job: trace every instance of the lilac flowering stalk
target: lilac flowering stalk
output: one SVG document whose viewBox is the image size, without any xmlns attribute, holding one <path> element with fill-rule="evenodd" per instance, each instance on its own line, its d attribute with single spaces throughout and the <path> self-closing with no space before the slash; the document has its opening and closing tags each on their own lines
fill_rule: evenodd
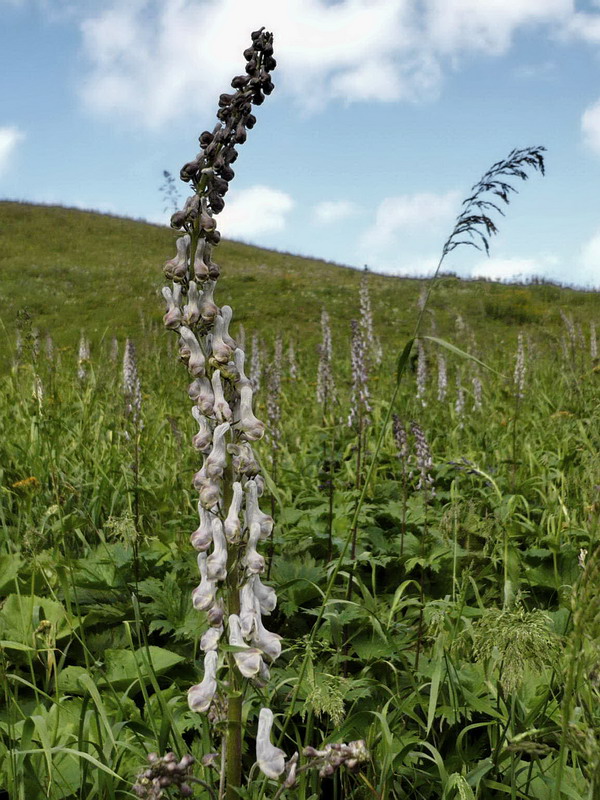
<svg viewBox="0 0 600 800">
<path fill-rule="evenodd" d="M 90 345 L 84 333 L 82 332 L 80 337 L 78 353 L 78 365 L 77 376 L 79 381 L 83 383 L 87 380 L 90 357 Z"/>
<path fill-rule="evenodd" d="M 368 285 L 368 273 L 366 272 L 362 276 L 359 293 L 360 313 L 360 324 L 364 338 L 366 350 L 369 360 L 376 366 L 380 364 L 383 356 L 380 341 L 374 332 L 373 323 L 373 316 Z"/>
<path fill-rule="evenodd" d="M 266 563 L 258 548 L 272 533 L 274 519 L 260 509 L 259 502 L 265 486 L 252 445 L 265 434 L 265 426 L 253 413 L 253 394 L 257 387 L 245 373 L 245 353 L 229 332 L 233 314 L 231 307 L 218 305 L 217 282 L 221 271 L 212 254 L 220 239 L 214 216 L 224 208 L 224 197 L 235 174 L 231 166 L 237 158 L 237 149 L 257 120 L 251 112 L 252 104 L 260 105 L 273 89 L 270 72 L 275 66 L 272 35 L 261 29 L 252 33 L 252 44 L 244 53 L 247 73 L 234 78 L 231 85 L 235 92 L 220 95 L 217 127 L 200 135 L 201 152 L 181 169 L 180 176 L 193 190 L 182 210 L 172 214 L 171 226 L 183 232 L 176 242 L 176 255 L 165 263 L 164 272 L 173 283 L 162 290 L 167 306 L 163 324 L 179 336 L 179 357 L 187 367 L 191 381 L 187 389 L 198 430 L 191 442 L 203 460 L 192 481 L 198 493 L 199 525 L 190 538 L 197 553 L 200 582 L 192 594 L 193 607 L 203 613 L 207 626 L 199 644 L 204 653 L 204 678 L 187 693 L 191 710 L 209 714 L 212 706 L 221 704 L 219 671 L 226 669 L 228 704 L 225 749 L 225 798 L 234 800 L 241 785 L 242 703 L 248 680 L 263 688 L 269 680 L 269 667 L 281 652 L 280 637 L 266 629 L 262 619 L 275 608 L 275 592 L 259 580 Z M 258 353 L 258 338 L 253 339 L 253 355 Z M 220 645 L 223 640 L 231 647 L 224 653 Z"/>
<path fill-rule="evenodd" d="M 329 316 L 327 311 L 323 309 L 321 315 L 321 330 L 322 340 L 319 346 L 319 360 L 317 376 L 317 400 L 322 406 L 325 415 L 331 403 L 335 402 L 335 394 L 336 390 L 333 372 L 333 359 L 332 340 Z"/>
<path fill-rule="evenodd" d="M 438 375 L 437 398 L 439 402 L 443 402 L 446 398 L 447 392 L 447 369 L 445 357 L 440 351 L 437 355 Z"/>
<path fill-rule="evenodd" d="M 423 408 L 427 405 L 425 397 L 427 386 L 427 364 L 425 348 L 422 339 L 417 339 L 417 364 L 416 387 L 416 399 L 421 401 Z"/>
<path fill-rule="evenodd" d="M 526 369 L 525 354 L 523 334 L 519 333 L 513 380 L 515 393 L 515 398 L 518 400 L 523 400 L 525 396 L 525 383 Z"/>
<path fill-rule="evenodd" d="M 365 341 L 359 324 L 354 319 L 351 323 L 352 336 L 351 341 L 352 393 L 350 411 L 348 418 L 348 426 L 351 427 L 357 423 L 361 432 L 369 420 L 368 416 L 371 411 L 368 381 L 368 372 Z"/>
</svg>

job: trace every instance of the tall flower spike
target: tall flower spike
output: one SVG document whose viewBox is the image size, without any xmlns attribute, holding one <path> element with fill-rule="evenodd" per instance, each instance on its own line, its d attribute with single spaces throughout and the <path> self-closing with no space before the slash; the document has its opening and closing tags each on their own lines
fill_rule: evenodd
<svg viewBox="0 0 600 800">
<path fill-rule="evenodd" d="M 417 342 L 417 382 L 416 399 L 421 401 L 421 404 L 425 407 L 427 404 L 425 399 L 427 386 L 427 364 L 425 348 L 422 339 L 419 338 Z"/>
<path fill-rule="evenodd" d="M 322 339 L 319 349 L 319 361 L 317 377 L 317 401 L 325 408 L 335 400 L 335 387 L 332 362 L 332 342 L 328 311 L 323 309 L 321 315 L 321 331 Z"/>
<path fill-rule="evenodd" d="M 373 316 L 368 285 L 368 272 L 365 271 L 361 280 L 359 293 L 360 309 L 360 323 L 368 351 L 369 356 L 372 364 L 379 365 L 382 359 L 382 351 L 380 343 L 374 332 L 373 325 Z"/>
<path fill-rule="evenodd" d="M 526 371 L 525 354 L 523 334 L 519 332 L 518 339 L 517 352 L 515 361 L 514 380 L 515 396 L 519 401 L 525 398 L 525 381 Z"/>
<path fill-rule="evenodd" d="M 438 390 L 437 397 L 438 401 L 442 402 L 445 400 L 447 393 L 447 374 L 446 361 L 444 356 L 442 353 L 438 353 L 437 357 L 438 369 Z"/>
<path fill-rule="evenodd" d="M 270 675 L 261 650 L 245 642 L 240 625 L 238 588 L 247 583 L 243 612 L 249 612 L 252 605 L 259 623 L 261 611 L 272 610 L 277 600 L 267 586 L 255 593 L 254 575 L 264 570 L 264 559 L 256 547 L 271 521 L 257 505 L 265 483 L 250 443 L 261 438 L 266 428 L 253 412 L 253 389 L 259 388 L 255 369 L 248 378 L 244 372 L 243 336 L 237 344 L 228 330 L 234 313 L 229 305 L 220 306 L 216 298 L 220 267 L 214 260 L 214 249 L 221 239 L 215 220 L 225 204 L 224 198 L 234 175 L 232 166 L 238 155 L 237 149 L 257 120 L 251 112 L 252 104 L 260 104 L 273 88 L 269 73 L 275 66 L 271 34 L 261 29 L 252 33 L 252 46 L 245 51 L 246 71 L 232 80 L 233 92 L 220 95 L 215 129 L 200 134 L 200 152 L 181 168 L 180 177 L 193 189 L 183 208 L 172 215 L 171 226 L 182 231 L 176 254 L 166 265 L 166 274 L 174 283 L 162 291 L 167 305 L 164 326 L 180 334 L 180 356 L 193 378 L 187 390 L 199 428 L 193 439 L 194 448 L 203 454 L 203 462 L 192 481 L 199 494 L 199 526 L 190 538 L 197 551 L 201 581 L 192 594 L 194 608 L 204 612 L 210 627 L 201 638 L 201 646 L 206 652 L 205 680 L 190 692 L 190 708 L 206 712 L 213 692 L 212 669 L 223 636 L 235 650 L 227 652 L 223 667 L 229 671 L 223 682 L 230 696 L 224 750 L 227 798 L 237 796 L 241 783 L 242 724 L 241 705 L 233 700 L 242 695 L 244 678 L 264 686 Z M 281 646 L 278 638 L 261 627 L 257 640 L 264 647 L 265 657 L 272 660 Z M 249 516 L 244 485 L 254 484 Z M 251 636 L 257 631 L 244 619 L 244 632 Z M 257 336 L 254 354 L 259 352 Z"/>
<path fill-rule="evenodd" d="M 125 400 L 125 412 L 126 416 L 131 418 L 134 426 L 140 425 L 141 421 L 142 399 L 140 379 L 138 374 L 136 358 L 135 347 L 131 340 L 127 338 L 126 342 L 123 363 L 123 389 Z"/>
<path fill-rule="evenodd" d="M 371 409 L 369 400 L 368 373 L 365 351 L 365 342 L 359 325 L 354 319 L 351 323 L 352 335 L 351 346 L 352 390 L 350 412 L 348 419 L 348 426 L 351 427 L 357 419 L 366 423 Z"/>
</svg>

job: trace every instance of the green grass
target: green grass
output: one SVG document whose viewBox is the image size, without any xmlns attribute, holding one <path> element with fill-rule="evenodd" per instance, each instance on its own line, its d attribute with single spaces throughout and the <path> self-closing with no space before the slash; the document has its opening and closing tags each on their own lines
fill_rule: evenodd
<svg viewBox="0 0 600 800">
<path fill-rule="evenodd" d="M 371 371 L 372 421 L 365 435 L 365 462 L 357 472 L 357 434 L 345 424 L 349 408 L 349 320 L 358 314 L 359 273 L 331 265 L 225 242 L 216 253 L 223 272 L 217 298 L 266 341 L 265 360 L 271 360 L 276 331 L 297 346 L 298 378 L 283 374 L 281 446 L 276 463 L 265 439 L 255 449 L 273 481 L 260 505 L 277 519 L 269 584 L 277 588 L 279 606 L 264 624 L 284 637 L 284 651 L 265 690 L 244 685 L 244 776 L 250 774 L 258 710 L 265 702 L 275 711 L 287 755 L 310 745 L 365 738 L 372 757 L 359 773 L 341 772 L 332 782 L 304 772 L 294 797 L 397 800 L 595 800 L 600 790 L 600 608 L 598 601 L 600 522 L 600 372 L 589 351 L 589 321 L 599 318 L 600 296 L 546 285 L 517 287 L 444 278 L 431 297 L 438 335 L 482 359 L 483 409 L 472 411 L 474 363 L 447 349 L 449 392 L 443 403 L 436 399 L 436 345 L 425 341 L 428 363 L 426 406 L 415 399 L 415 374 L 407 370 L 393 410 L 406 422 L 417 419 L 431 444 L 435 498 L 418 491 L 414 451 L 403 468 L 388 430 L 369 481 L 364 481 L 393 392 L 397 359 L 416 318 L 421 281 L 374 276 L 369 279 L 376 326 L 385 346 L 382 366 Z M 60 362 L 24 351 L 22 361 L 6 370 L 0 389 L 0 416 L 6 423 L 0 445 L 0 787 L 11 800 L 124 800 L 150 752 L 194 753 L 196 777 L 215 784 L 215 771 L 200 764 L 202 755 L 220 750 L 220 729 L 186 708 L 185 692 L 202 674 L 199 645 L 206 619 L 191 608 L 190 595 L 199 578 L 189 535 L 197 524 L 197 494 L 190 484 L 200 459 L 189 443 L 196 430 L 185 391 L 189 378 L 173 354 L 174 337 L 161 329 L 160 264 L 170 255 L 173 233 L 163 228 L 84 212 L 6 203 L 0 205 L 3 245 L 2 318 L 6 328 L 5 356 L 14 346 L 15 312 L 28 306 L 38 327 L 61 344 Z M 111 334 L 134 336 L 138 349 L 144 425 L 138 440 L 124 416 L 120 363 L 109 358 Z M 325 417 L 315 400 L 315 352 L 323 304 L 331 314 L 338 403 Z M 525 398 L 516 404 L 512 384 L 517 332 L 528 341 Z M 87 381 L 77 381 L 75 352 L 81 327 L 94 340 Z M 273 797 L 277 788 L 256 778 L 244 790 L 247 800 Z M 344 555 L 362 485 L 365 498 L 356 519 L 356 558 Z M 561 308 L 582 330 L 564 351 Z M 458 369 L 466 392 L 466 415 L 460 420 L 455 405 Z M 264 383 L 255 406 L 260 419 L 268 417 Z M 462 315 L 467 333 L 456 333 L 455 318 Z M 577 563 L 582 547 L 588 551 L 586 570 Z M 139 479 L 132 471 L 138 441 Z M 324 607 L 321 599 L 329 581 L 332 593 Z M 196 786 L 196 798 L 207 800 L 209 793 Z"/>
<path fill-rule="evenodd" d="M 59 346 L 74 354 L 82 328 L 93 344 L 110 335 L 139 337 L 145 325 L 160 318 L 163 302 L 160 296 L 162 263 L 173 255 L 175 233 L 166 227 L 85 211 L 0 201 L 0 318 L 10 337 L 0 342 L 0 353 L 6 354 L 18 309 L 29 309 L 36 327 L 51 334 Z M 319 322 L 322 306 L 328 309 L 334 328 L 343 331 L 358 314 L 357 292 L 362 273 L 330 263 L 257 248 L 224 240 L 214 254 L 223 271 L 218 286 L 219 297 L 234 308 L 234 323 L 243 323 L 248 333 L 256 331 L 266 340 L 273 339 L 278 329 L 293 331 L 295 338 L 314 350 L 319 340 Z M 446 276 L 429 305 L 442 329 L 450 329 L 457 314 L 467 317 L 476 334 L 483 333 L 513 342 L 515 325 L 542 326 L 550 335 L 563 333 L 558 307 L 588 322 L 599 307 L 595 293 L 558 288 L 552 285 L 509 286 L 483 281 L 466 282 Z M 423 281 L 374 274 L 369 282 L 377 330 L 386 345 L 398 348 L 414 326 L 417 301 Z"/>
</svg>

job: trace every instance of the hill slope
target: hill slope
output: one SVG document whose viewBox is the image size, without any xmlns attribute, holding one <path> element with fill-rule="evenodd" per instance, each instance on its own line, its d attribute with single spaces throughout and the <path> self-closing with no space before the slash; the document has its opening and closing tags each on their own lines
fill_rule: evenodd
<svg viewBox="0 0 600 800">
<path fill-rule="evenodd" d="M 108 335 L 139 337 L 142 320 L 160 322 L 164 303 L 160 295 L 163 262 L 174 254 L 174 231 L 143 222 L 79 210 L 0 201 L 0 318 L 12 342 L 17 311 L 27 308 L 40 331 L 49 331 L 60 346 L 74 348 L 82 328 L 93 341 Z M 349 321 L 358 315 L 359 271 L 320 261 L 271 251 L 224 240 L 214 254 L 221 267 L 217 302 L 230 304 L 234 310 L 234 322 L 243 322 L 248 333 L 257 330 L 265 337 L 280 329 L 298 342 L 314 346 L 320 339 L 319 320 L 322 307 L 328 308 L 334 329 L 348 330 Z M 586 322 L 600 311 L 600 295 L 547 285 L 509 286 L 480 281 L 467 282 L 446 277 L 431 298 L 439 332 L 453 330 L 455 317 L 460 313 L 475 327 L 495 336 L 512 338 L 518 325 L 543 324 L 550 330 L 560 330 L 559 306 Z M 399 346 L 414 324 L 418 297 L 424 281 L 372 274 L 369 282 L 377 330 L 387 342 Z M 5 355 L 8 343 L 5 337 L 0 346 Z"/>
</svg>

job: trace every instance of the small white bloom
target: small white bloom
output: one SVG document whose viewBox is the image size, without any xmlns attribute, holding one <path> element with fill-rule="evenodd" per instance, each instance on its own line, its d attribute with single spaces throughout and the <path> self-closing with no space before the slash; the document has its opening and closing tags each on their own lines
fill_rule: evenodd
<svg viewBox="0 0 600 800">
<path fill-rule="evenodd" d="M 206 712 L 210 706 L 216 692 L 217 687 L 216 676 L 218 657 L 215 650 L 210 650 L 206 655 L 204 661 L 204 677 L 201 683 L 191 687 L 188 691 L 188 703 L 191 710 L 198 712 Z"/>
<path fill-rule="evenodd" d="M 256 756 L 259 767 L 266 776 L 273 779 L 277 779 L 285 771 L 285 754 L 281 749 L 276 747 L 271 743 L 270 739 L 273 722 L 273 714 L 270 709 L 264 708 L 260 710 L 256 743 Z"/>
</svg>

